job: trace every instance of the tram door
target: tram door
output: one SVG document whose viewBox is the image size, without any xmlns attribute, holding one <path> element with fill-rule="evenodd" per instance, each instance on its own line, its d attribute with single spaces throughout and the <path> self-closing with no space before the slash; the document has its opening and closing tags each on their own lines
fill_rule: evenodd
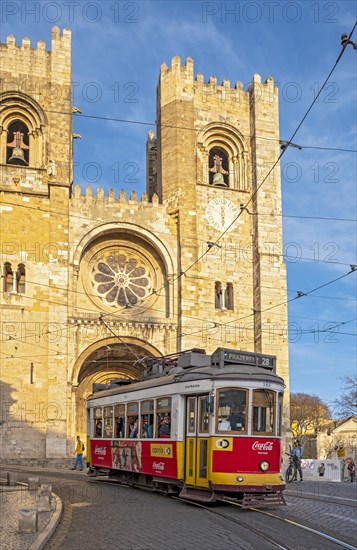
<svg viewBox="0 0 357 550">
<path fill-rule="evenodd" d="M 208 472 L 208 467 L 209 425 L 209 394 L 200 395 L 187 397 L 186 412 L 187 410 L 186 421 L 186 449 L 185 472 L 185 483 L 189 485 L 195 485 L 205 487 L 209 485 Z"/>
</svg>

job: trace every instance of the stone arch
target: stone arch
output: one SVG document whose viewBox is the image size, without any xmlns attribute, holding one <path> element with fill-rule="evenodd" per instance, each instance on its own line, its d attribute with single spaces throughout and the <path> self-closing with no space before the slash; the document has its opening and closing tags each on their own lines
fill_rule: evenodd
<svg viewBox="0 0 357 550">
<path fill-rule="evenodd" d="M 92 392 L 93 384 L 99 384 L 108 385 L 110 380 L 120 379 L 139 380 L 144 368 L 141 360 L 145 357 L 162 356 L 161 352 L 153 345 L 138 338 L 130 337 L 117 338 L 113 336 L 98 341 L 87 347 L 79 356 L 74 363 L 70 380 L 72 391 L 72 408 L 74 412 L 73 432 L 72 436 L 79 433 L 83 436 L 86 432 L 86 399 Z"/>
<path fill-rule="evenodd" d="M 17 91 L 8 91 L 0 94 L 0 162 L 6 164 L 6 153 L 8 138 L 8 129 L 10 125 L 17 121 L 24 124 L 28 128 L 29 148 L 29 167 L 42 167 L 45 163 L 45 134 L 48 123 L 46 115 L 42 108 L 36 101 L 25 94 Z"/>
<path fill-rule="evenodd" d="M 171 286 L 166 283 L 172 278 L 175 271 L 172 256 L 164 243 L 155 235 L 146 229 L 132 223 L 104 223 L 89 231 L 80 241 L 73 252 L 73 264 L 74 268 L 73 291 L 83 291 L 99 310 L 108 313 L 115 313 L 124 312 L 128 316 L 130 308 L 135 307 L 135 312 L 139 312 L 142 302 L 146 307 L 153 307 L 154 303 L 159 305 L 154 306 L 167 318 L 171 316 L 173 311 L 173 294 Z M 126 263 L 138 266 L 135 270 L 135 280 L 129 278 L 125 283 L 120 278 L 126 279 Z M 115 274 L 109 272 L 106 277 L 107 262 L 114 264 L 110 266 Z M 121 263 L 124 262 L 123 277 L 120 276 Z M 115 296 L 109 298 L 112 287 Z M 125 289 L 124 298 L 121 288 Z M 138 289 L 137 284 L 143 287 Z M 115 285 L 111 287 L 113 280 Z M 115 294 L 117 288 L 118 294 Z"/>
<path fill-rule="evenodd" d="M 198 133 L 197 140 L 197 181 L 204 184 L 209 184 L 208 172 L 209 158 L 210 152 L 215 148 L 220 149 L 226 152 L 228 158 L 229 174 L 229 181 L 228 185 L 230 188 L 242 191 L 249 191 L 249 186 L 247 177 L 248 171 L 248 146 L 244 137 L 238 129 L 226 123 L 213 122 L 205 127 Z"/>
</svg>

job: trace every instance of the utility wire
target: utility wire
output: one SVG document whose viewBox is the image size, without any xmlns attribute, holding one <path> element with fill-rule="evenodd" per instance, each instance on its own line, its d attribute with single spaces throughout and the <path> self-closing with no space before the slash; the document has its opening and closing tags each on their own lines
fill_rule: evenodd
<svg viewBox="0 0 357 550">
<path fill-rule="evenodd" d="M 283 156 L 309 114 L 325 87 L 327 83 L 337 66 L 346 48 L 347 43 L 343 43 L 342 50 L 335 63 L 309 107 L 289 140 L 268 172 L 252 194 L 244 206 L 242 205 L 240 211 L 236 217 L 214 242 L 216 246 L 222 238 L 237 221 L 241 217 L 242 212 L 246 211 L 248 206 L 251 202 L 272 172 L 280 161 Z M 187 274 L 187 272 L 193 268 L 199 262 L 212 250 L 213 246 L 212 246 L 197 258 L 189 267 L 174 278 L 163 285 L 159 290 L 159 292 L 167 286 L 175 282 Z M 356 22 L 349 36 L 349 39 L 351 37 L 357 24 Z M 146 299 L 148 298 L 142 298 L 141 303 Z"/>
<path fill-rule="evenodd" d="M 89 119 L 130 124 L 154 127 L 152 126 L 158 126 L 158 121 L 152 122 L 137 120 L 125 119 L 114 117 L 109 117 L 102 115 L 88 115 L 80 113 L 67 112 L 49 109 L 44 112 L 52 114 L 57 114 L 71 116 L 78 119 Z M 341 152 L 356 153 L 357 150 L 342 148 L 325 147 L 321 146 L 299 145 L 299 149 L 314 149 L 334 151 Z M 160 127 L 163 128 L 183 130 L 193 131 L 193 132 L 197 133 L 201 131 L 193 127 L 170 125 L 171 124 L 162 124 L 160 121 Z M 269 141 L 282 141 L 275 138 L 271 138 L 264 136 L 257 136 L 261 139 Z M 242 134 L 246 139 L 250 139 L 251 136 Z M 318 97 L 320 95 L 321 89 L 317 96 Z M 290 145 L 291 140 L 287 141 Z"/>
<path fill-rule="evenodd" d="M 292 215 L 286 214 L 279 214 L 279 216 L 288 218 L 305 219 L 329 221 L 357 222 L 357 219 L 351 218 L 342 218 L 330 217 L 312 216 Z M 47 209 L 45 208 L 34 207 L 26 204 L 17 204 L 12 202 L 6 201 L 1 201 L 1 204 L 33 210 L 47 213 L 63 215 L 63 211 L 50 208 Z M 82 219 L 89 221 L 98 221 L 97 217 L 93 217 L 70 213 L 69 219 L 73 218 Z M 271 217 L 273 216 L 270 214 L 266 214 L 249 212 L 250 216 Z M 167 235 L 167 233 L 155 231 L 155 234 L 160 234 Z M 202 242 L 206 241 L 203 239 L 198 239 Z M 137 203 L 142 203 L 142 201 L 138 200 Z M 79 197 L 84 197 L 87 195 L 82 195 Z M 118 204 L 126 204 L 124 203 L 120 203 L 118 200 Z M 24 195 L 26 192 L 24 190 Z M 165 206 L 161 204 L 160 206 Z"/>
</svg>

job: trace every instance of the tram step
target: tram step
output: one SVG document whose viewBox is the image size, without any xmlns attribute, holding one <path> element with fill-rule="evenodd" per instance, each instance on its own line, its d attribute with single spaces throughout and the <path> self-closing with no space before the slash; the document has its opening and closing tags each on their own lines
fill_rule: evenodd
<svg viewBox="0 0 357 550">
<path fill-rule="evenodd" d="M 286 505 L 286 502 L 283 493 L 280 491 L 275 493 L 263 493 L 259 494 L 255 493 L 244 493 L 242 504 L 242 509 L 251 508 L 274 508 L 278 506 Z"/>
<path fill-rule="evenodd" d="M 179 497 L 184 499 L 202 502 L 216 502 L 216 497 L 214 492 L 210 490 L 207 490 L 199 488 L 184 486 L 180 492 Z"/>
</svg>

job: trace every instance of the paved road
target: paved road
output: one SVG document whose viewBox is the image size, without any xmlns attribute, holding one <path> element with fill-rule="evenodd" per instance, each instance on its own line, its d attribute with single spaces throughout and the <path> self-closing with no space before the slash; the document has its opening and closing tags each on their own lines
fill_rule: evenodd
<svg viewBox="0 0 357 550">
<path fill-rule="evenodd" d="M 84 547 L 88 550 L 110 550 L 118 548 L 128 550 L 147 550 L 154 549 L 193 550 L 204 548 L 215 550 L 271 550 L 276 549 L 268 539 L 273 538 L 285 548 L 300 550 L 335 550 L 339 548 L 335 543 L 320 539 L 311 533 L 298 531 L 292 526 L 252 511 L 244 511 L 224 504 L 214 507 L 209 511 L 187 503 L 147 491 L 106 483 L 100 478 L 93 479 L 78 473 L 48 473 L 39 474 L 40 482 L 51 482 L 54 492 L 62 499 L 64 511 L 61 522 L 50 542 L 46 545 L 45 550 L 67 550 L 71 548 Z M 357 484 L 306 482 L 289 487 L 288 506 L 272 512 L 344 540 L 353 546 L 357 540 L 356 494 Z M 328 503 L 333 492 L 335 503 Z M 25 480 L 28 473 L 21 472 Z"/>
<path fill-rule="evenodd" d="M 164 549 L 193 550 L 206 547 L 216 550 L 234 549 L 267 550 L 273 548 L 272 544 L 250 529 L 260 532 L 290 548 L 332 550 L 337 548 L 336 544 L 318 538 L 310 533 L 298 531 L 293 527 L 250 511 L 246 512 L 223 505 L 213 508 L 211 512 L 174 499 L 144 491 L 105 483 L 99 480 L 87 480 L 83 483 L 82 478 L 78 475 L 78 481 L 62 486 L 62 494 L 67 503 L 65 521 L 45 550 L 63 550 L 75 545 L 78 535 L 85 536 L 89 544 L 88 549 L 121 548 L 144 550 L 153 548 Z M 279 510 L 278 515 L 327 533 L 354 545 L 357 540 L 357 521 L 355 504 L 357 484 L 350 487 L 345 484 L 311 482 L 289 488 L 288 506 Z M 328 503 L 332 493 L 336 503 Z M 215 511 L 224 515 L 218 517 Z M 60 487 L 55 491 L 60 494 Z"/>
</svg>

